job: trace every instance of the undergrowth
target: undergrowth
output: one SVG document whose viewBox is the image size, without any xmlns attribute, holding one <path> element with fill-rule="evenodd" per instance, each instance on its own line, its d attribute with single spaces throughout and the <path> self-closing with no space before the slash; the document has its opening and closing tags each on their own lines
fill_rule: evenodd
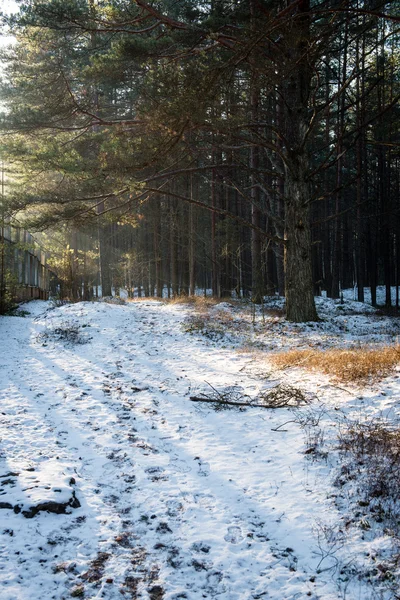
<svg viewBox="0 0 400 600">
<path fill-rule="evenodd" d="M 63 321 L 56 326 L 49 328 L 45 331 L 39 334 L 37 339 L 41 344 L 47 345 L 47 342 L 52 341 L 62 342 L 68 345 L 80 345 L 88 343 L 91 339 L 91 337 L 83 333 L 81 329 L 89 326 L 87 323 L 80 326 L 76 323 L 71 321 Z"/>
<path fill-rule="evenodd" d="M 351 524 L 360 529 L 362 540 L 378 540 L 373 553 L 368 554 L 364 572 L 360 574 L 373 584 L 383 585 L 387 589 L 396 589 L 400 571 L 400 427 L 387 421 L 371 420 L 367 422 L 346 423 L 339 431 L 339 450 L 343 459 L 335 484 L 339 490 L 337 501 L 340 505 L 342 497 L 350 509 L 346 528 Z M 390 540 L 381 546 L 379 541 Z"/>
<path fill-rule="evenodd" d="M 239 341 L 243 335 L 248 333 L 250 324 L 245 318 L 236 318 L 234 311 L 219 308 L 220 301 L 210 298 L 202 298 L 198 297 L 197 301 L 194 301 L 193 305 L 195 310 L 191 315 L 186 318 L 182 325 L 184 331 L 193 334 L 199 334 L 215 342 L 222 341 L 226 339 L 233 343 Z"/>
<path fill-rule="evenodd" d="M 400 427 L 372 421 L 365 423 L 353 423 L 339 434 L 339 447 L 342 453 L 351 460 L 351 470 L 357 471 L 366 480 L 362 490 L 364 495 L 369 501 L 373 499 L 397 501 L 400 497 Z M 399 519 L 398 528 L 400 534 L 400 504 L 395 519 Z M 346 467 L 347 476 L 350 468 Z"/>
<path fill-rule="evenodd" d="M 206 311 L 198 312 L 190 316 L 182 323 L 183 330 L 187 333 L 196 334 L 196 333 L 208 338 L 213 341 L 217 342 L 223 339 L 226 333 L 226 329 L 223 324 L 212 318 Z"/>
</svg>

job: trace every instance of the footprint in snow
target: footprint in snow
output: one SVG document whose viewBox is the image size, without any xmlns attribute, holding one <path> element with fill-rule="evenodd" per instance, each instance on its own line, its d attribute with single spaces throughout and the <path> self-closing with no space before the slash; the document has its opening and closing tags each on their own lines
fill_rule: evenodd
<svg viewBox="0 0 400 600">
<path fill-rule="evenodd" d="M 198 494 L 194 494 L 193 499 L 194 503 L 208 510 L 213 510 L 215 507 L 215 503 L 216 505 L 215 499 L 211 494 L 197 493 Z"/>
<path fill-rule="evenodd" d="M 170 464 L 171 470 L 172 470 L 179 473 L 187 473 L 191 471 L 192 469 L 193 468 L 184 461 L 177 459 L 173 460 L 171 460 Z"/>
<path fill-rule="evenodd" d="M 184 511 L 184 507 L 182 503 L 176 500 L 169 500 L 166 502 L 167 508 L 167 512 L 168 516 L 172 517 L 176 517 L 181 513 Z"/>
<path fill-rule="evenodd" d="M 210 552 L 211 548 L 209 545 L 200 541 L 201 542 L 194 542 L 191 547 L 192 552 L 208 554 Z"/>
<path fill-rule="evenodd" d="M 210 467 L 209 463 L 205 462 L 203 462 L 198 456 L 194 459 L 197 460 L 199 468 L 198 475 L 202 477 L 206 477 L 209 476 L 210 472 Z"/>
<path fill-rule="evenodd" d="M 229 542 L 233 544 L 237 544 L 243 541 L 244 537 L 241 528 L 238 526 L 229 526 L 228 529 L 227 533 L 224 537 L 225 541 Z"/>
<path fill-rule="evenodd" d="M 163 467 L 157 466 L 152 466 L 145 469 L 145 471 L 146 473 L 151 475 L 163 473 L 165 469 Z"/>
<path fill-rule="evenodd" d="M 147 474 L 150 480 L 154 482 L 159 481 L 164 481 L 168 480 L 168 476 L 165 473 L 165 469 L 162 467 L 151 467 L 144 469 Z"/>
</svg>

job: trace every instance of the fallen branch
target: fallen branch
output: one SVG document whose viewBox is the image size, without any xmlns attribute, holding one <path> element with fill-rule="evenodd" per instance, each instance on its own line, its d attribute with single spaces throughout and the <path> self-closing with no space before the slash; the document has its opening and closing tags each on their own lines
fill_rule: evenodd
<svg viewBox="0 0 400 600">
<path fill-rule="evenodd" d="M 287 429 L 280 429 L 284 426 L 290 423 L 294 423 L 297 421 L 295 420 L 290 420 L 283 423 L 275 428 L 271 428 L 271 431 L 279 432 L 277 431 L 286 432 L 287 432 Z"/>
<path fill-rule="evenodd" d="M 211 398 L 191 396 L 190 400 L 194 402 L 202 402 L 216 404 L 235 406 L 244 407 L 251 407 L 270 408 L 270 407 L 262 404 L 258 404 L 247 402 L 241 402 L 225 400 L 211 399 Z"/>
<path fill-rule="evenodd" d="M 190 400 L 194 402 L 203 402 L 213 404 L 220 409 L 225 406 L 267 408 L 295 407 L 309 402 L 302 390 L 288 385 L 284 385 L 280 384 L 269 390 L 260 393 L 259 397 L 253 400 L 247 395 L 239 392 L 235 389 L 230 388 L 220 391 L 213 387 L 210 383 L 206 382 L 213 391 L 209 396 L 205 395 L 201 396 L 191 396 Z M 245 398 L 249 400 L 244 401 Z"/>
<path fill-rule="evenodd" d="M 280 408 L 288 406 L 298 406 L 302 404 L 307 404 L 308 400 L 304 392 L 299 388 L 289 385 L 279 384 L 269 390 L 265 391 L 260 394 L 260 399 L 265 402 L 268 408 Z"/>
</svg>

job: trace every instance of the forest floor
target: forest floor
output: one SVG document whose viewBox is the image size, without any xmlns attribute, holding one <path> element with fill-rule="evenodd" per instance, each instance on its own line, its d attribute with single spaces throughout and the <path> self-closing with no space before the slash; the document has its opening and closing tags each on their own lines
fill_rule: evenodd
<svg viewBox="0 0 400 600">
<path fill-rule="evenodd" d="M 278 298 L 257 311 L 239 301 L 202 306 L 144 300 L 124 303 L 102 302 L 56 305 L 40 301 L 24 304 L 16 315 L 0 319 L 0 597 L 4 600 L 24 600 L 84 598 L 168 600 L 214 598 L 225 600 L 363 599 L 398 597 L 400 561 L 399 459 L 387 462 L 387 447 L 400 449 L 399 420 L 400 381 L 398 367 L 388 376 L 363 383 L 339 382 L 327 375 L 297 367 L 279 371 L 268 359 L 272 351 L 298 348 L 364 347 L 398 343 L 400 320 L 346 299 L 344 303 L 319 298 L 320 323 L 288 324 L 282 316 L 282 303 Z M 284 396 L 288 405 L 266 409 L 262 405 Z M 250 403 L 249 407 L 225 405 L 225 401 Z M 383 478 L 388 485 L 376 488 Z"/>
</svg>

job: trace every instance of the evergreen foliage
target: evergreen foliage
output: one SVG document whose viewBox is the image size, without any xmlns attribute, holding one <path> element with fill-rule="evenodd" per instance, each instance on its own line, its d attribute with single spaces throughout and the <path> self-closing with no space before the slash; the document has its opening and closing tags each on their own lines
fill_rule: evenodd
<svg viewBox="0 0 400 600">
<path fill-rule="evenodd" d="M 378 282 L 388 287 L 399 283 L 399 86 L 398 1 L 386 6 L 373 0 L 271 2 L 255 0 L 229 0 L 169 2 L 68 0 L 23 1 L 20 12 L 8 21 L 19 42 L 5 53 L 6 69 L 0 92 L 5 107 L 1 152 L 15 174 L 9 193 L 14 209 L 29 228 L 68 231 L 67 237 L 90 231 L 91 246 L 76 251 L 99 251 L 103 285 L 109 292 L 119 279 L 138 294 L 194 293 L 195 287 L 211 288 L 214 295 L 251 294 L 255 302 L 276 291 L 287 294 L 287 318 L 296 321 L 316 319 L 314 292 L 339 297 L 342 288 L 357 284 L 361 301 L 365 284 L 371 286 L 373 300 Z"/>
</svg>

